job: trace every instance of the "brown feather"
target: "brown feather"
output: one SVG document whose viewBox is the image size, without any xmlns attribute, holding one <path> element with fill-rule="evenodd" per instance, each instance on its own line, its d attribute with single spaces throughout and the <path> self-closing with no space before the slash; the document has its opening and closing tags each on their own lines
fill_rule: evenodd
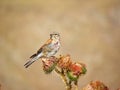
<svg viewBox="0 0 120 90">
<path fill-rule="evenodd" d="M 52 40 L 50 39 L 48 40 L 47 40 L 45 44 L 37 51 L 37 55 L 39 53 L 41 53 L 42 49 L 46 46 L 52 42 Z"/>
</svg>

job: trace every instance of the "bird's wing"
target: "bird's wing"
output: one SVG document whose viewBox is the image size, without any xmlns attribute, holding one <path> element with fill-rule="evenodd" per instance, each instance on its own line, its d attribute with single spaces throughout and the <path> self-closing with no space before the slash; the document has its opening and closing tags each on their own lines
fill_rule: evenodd
<svg viewBox="0 0 120 90">
<path fill-rule="evenodd" d="M 45 45 L 45 46 L 50 44 L 52 41 L 52 39 L 47 40 L 46 42 L 42 47 Z"/>
<path fill-rule="evenodd" d="M 37 54 L 42 52 L 43 47 L 44 48 L 52 42 L 52 40 L 50 39 L 48 40 L 47 40 L 45 44 L 37 51 Z"/>
</svg>

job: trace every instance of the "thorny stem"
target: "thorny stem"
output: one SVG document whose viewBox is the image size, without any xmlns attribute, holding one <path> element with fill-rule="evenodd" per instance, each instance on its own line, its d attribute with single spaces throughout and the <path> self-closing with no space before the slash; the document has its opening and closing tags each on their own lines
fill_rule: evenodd
<svg viewBox="0 0 120 90">
<path fill-rule="evenodd" d="M 66 90 L 71 90 L 72 89 L 71 82 L 71 81 L 68 82 L 66 77 L 64 73 L 64 70 L 59 71 L 56 67 L 55 69 L 55 72 L 60 75 L 62 79 L 66 86 Z M 76 90 L 77 90 L 77 89 L 76 88 Z"/>
</svg>

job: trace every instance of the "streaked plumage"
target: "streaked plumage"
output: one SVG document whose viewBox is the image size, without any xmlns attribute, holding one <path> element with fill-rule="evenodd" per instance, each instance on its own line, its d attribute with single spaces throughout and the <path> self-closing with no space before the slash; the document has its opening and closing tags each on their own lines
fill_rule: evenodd
<svg viewBox="0 0 120 90">
<path fill-rule="evenodd" d="M 60 47 L 60 35 L 57 33 L 54 33 L 50 34 L 50 39 L 36 52 L 38 53 L 33 54 L 29 59 L 27 62 L 27 64 L 26 62 L 24 66 L 27 68 L 28 67 L 34 62 L 39 59 L 43 57 L 49 57 L 55 55 L 58 51 Z"/>
</svg>

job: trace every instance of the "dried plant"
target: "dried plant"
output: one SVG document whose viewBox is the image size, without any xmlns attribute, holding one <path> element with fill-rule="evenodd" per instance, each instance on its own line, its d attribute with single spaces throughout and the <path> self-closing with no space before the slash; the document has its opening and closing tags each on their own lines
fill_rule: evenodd
<svg viewBox="0 0 120 90">
<path fill-rule="evenodd" d="M 48 58 L 42 58 L 43 65 L 43 69 L 46 74 L 48 74 L 52 72 L 53 71 L 55 71 L 58 75 L 59 73 L 59 75 L 62 79 L 66 86 L 66 90 L 71 90 L 73 86 L 73 85 L 74 84 L 76 88 L 76 90 L 78 90 L 78 80 L 80 76 L 85 74 L 87 70 L 85 64 L 78 62 L 73 62 L 70 57 L 70 55 L 61 56 L 61 54 L 59 58 L 58 58 L 54 56 L 52 56 Z M 73 84 L 71 83 L 73 82 Z"/>
<path fill-rule="evenodd" d="M 43 69 L 46 74 L 50 74 L 53 71 L 55 71 L 62 79 L 66 87 L 66 90 L 72 90 L 72 87 L 75 86 L 75 90 L 78 90 L 78 83 L 79 77 L 85 74 L 86 74 L 87 71 L 86 66 L 85 64 L 78 62 L 73 62 L 71 59 L 70 55 L 63 55 L 65 56 L 60 55 L 60 57 L 58 57 L 52 56 L 48 58 L 42 58 L 43 65 Z M 105 86 L 102 82 L 98 81 L 92 81 L 82 89 L 80 90 L 109 90 L 107 86 Z"/>
<path fill-rule="evenodd" d="M 40 58 L 42 59 L 43 67 L 43 72 L 44 70 L 45 74 L 49 74 L 54 71 L 61 77 L 66 87 L 66 90 L 72 90 L 73 86 L 75 87 L 75 90 L 78 90 L 78 81 L 80 76 L 85 75 L 87 71 L 86 66 L 84 63 L 78 62 L 73 62 L 70 56 L 71 55 L 60 55 L 59 57 L 53 56 Z M 100 81 L 91 81 L 90 83 L 80 90 L 109 90 L 109 88 L 104 84 Z M 0 90 L 1 90 L 1 83 L 0 85 Z M 116 89 L 119 90 L 119 89 L 120 88 Z"/>
<path fill-rule="evenodd" d="M 98 81 L 92 81 L 81 90 L 109 90 L 107 86 L 105 86 L 102 82 Z"/>
</svg>

